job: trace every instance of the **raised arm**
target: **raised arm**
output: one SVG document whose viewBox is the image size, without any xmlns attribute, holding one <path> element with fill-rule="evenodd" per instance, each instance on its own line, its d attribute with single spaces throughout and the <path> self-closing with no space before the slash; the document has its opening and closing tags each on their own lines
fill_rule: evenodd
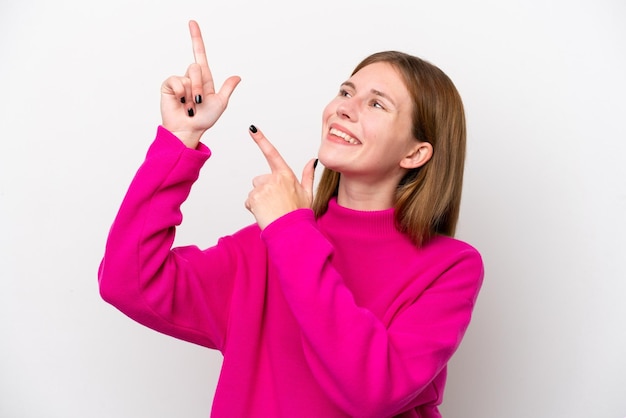
<svg viewBox="0 0 626 418">
<path fill-rule="evenodd" d="M 186 199 L 203 165 L 210 155 L 209 149 L 199 142 L 202 134 L 217 121 L 226 108 L 229 98 L 240 79 L 235 76 L 228 78 L 217 94 L 207 60 L 203 41 L 197 22 L 191 21 L 190 26 L 195 62 L 190 65 L 185 76 L 170 76 L 162 85 L 161 107 L 163 126 L 158 128 L 156 138 L 130 185 L 108 235 L 105 251 L 99 270 L 100 291 L 103 298 L 133 319 L 155 330 L 199 344 L 219 348 L 223 342 L 230 285 L 228 270 L 228 250 L 219 245 L 204 253 L 194 246 L 172 249 L 176 228 L 182 221 L 181 205 Z"/>
</svg>

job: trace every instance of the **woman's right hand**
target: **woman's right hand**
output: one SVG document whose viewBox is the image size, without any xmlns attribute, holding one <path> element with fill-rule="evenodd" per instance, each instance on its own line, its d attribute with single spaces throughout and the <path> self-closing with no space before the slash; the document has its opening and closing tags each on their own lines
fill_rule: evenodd
<svg viewBox="0 0 626 418">
<path fill-rule="evenodd" d="M 231 76 L 223 84 L 219 91 L 215 91 L 214 83 L 207 59 L 204 44 L 199 26 L 193 19 L 189 24 L 195 62 L 189 66 L 184 76 L 172 76 L 165 80 L 161 87 L 161 105 L 162 125 L 176 136 L 189 148 L 196 148 L 204 132 L 214 125 L 226 108 L 230 97 L 235 88 L 241 80 L 239 76 Z"/>
</svg>

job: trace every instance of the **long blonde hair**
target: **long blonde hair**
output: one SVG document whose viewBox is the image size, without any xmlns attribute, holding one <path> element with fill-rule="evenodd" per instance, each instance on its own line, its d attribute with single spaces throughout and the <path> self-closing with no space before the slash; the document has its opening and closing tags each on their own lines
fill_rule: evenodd
<svg viewBox="0 0 626 418">
<path fill-rule="evenodd" d="M 464 110 L 461 98 L 455 86 L 446 74 L 437 67 L 417 57 L 397 51 L 383 51 L 371 55 L 359 63 L 351 74 L 353 75 L 365 66 L 378 62 L 387 62 L 397 69 L 403 78 L 413 102 L 412 133 L 415 139 L 420 142 L 429 142 L 433 148 L 433 156 L 424 166 L 408 171 L 398 185 L 395 195 L 395 219 L 397 228 L 408 235 L 417 246 L 423 245 L 436 234 L 454 236 L 459 215 L 465 157 L 466 139 L 466 130 Z M 317 218 L 327 211 L 329 199 L 337 195 L 340 176 L 338 172 L 325 168 L 319 183 L 313 203 L 313 209 Z"/>
</svg>

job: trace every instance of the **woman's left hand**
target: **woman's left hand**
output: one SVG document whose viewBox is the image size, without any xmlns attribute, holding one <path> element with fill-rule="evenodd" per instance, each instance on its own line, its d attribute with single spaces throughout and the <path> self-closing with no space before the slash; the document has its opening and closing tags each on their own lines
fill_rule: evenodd
<svg viewBox="0 0 626 418">
<path fill-rule="evenodd" d="M 311 208 L 313 197 L 314 171 L 315 159 L 310 160 L 303 169 L 302 180 L 298 179 L 277 150 L 269 141 L 260 130 L 251 127 L 250 134 L 259 147 L 270 167 L 271 173 L 259 176 L 253 179 L 253 188 L 250 192 L 244 206 L 254 215 L 259 226 L 262 230 L 273 221 L 286 214 L 295 210 L 305 208 Z"/>
</svg>

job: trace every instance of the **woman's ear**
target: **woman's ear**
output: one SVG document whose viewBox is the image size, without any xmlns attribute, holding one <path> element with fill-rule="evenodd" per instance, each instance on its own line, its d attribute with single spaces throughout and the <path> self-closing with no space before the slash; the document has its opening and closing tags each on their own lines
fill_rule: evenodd
<svg viewBox="0 0 626 418">
<path fill-rule="evenodd" d="M 412 169 L 420 167 L 427 163 L 431 158 L 433 153 L 433 149 L 432 145 L 428 142 L 418 142 L 404 158 L 400 162 L 400 166 L 407 169 Z"/>
</svg>

